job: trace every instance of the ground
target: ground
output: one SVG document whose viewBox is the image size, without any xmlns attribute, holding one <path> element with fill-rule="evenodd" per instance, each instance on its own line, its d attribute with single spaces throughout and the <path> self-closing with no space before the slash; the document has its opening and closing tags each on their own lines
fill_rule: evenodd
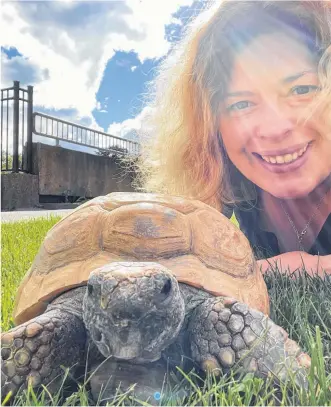
<svg viewBox="0 0 331 407">
<path fill-rule="evenodd" d="M 202 391 L 195 387 L 194 377 L 183 375 L 183 382 L 177 385 L 190 387 L 189 399 L 172 401 L 173 405 L 266 405 L 273 394 L 273 405 L 277 397 L 279 405 L 331 405 L 331 278 L 324 281 L 318 278 L 311 278 L 303 272 L 301 277 L 294 280 L 276 270 L 265 278 L 271 299 L 271 318 L 279 325 L 283 326 L 289 333 L 292 338 L 298 341 L 305 351 L 311 355 L 316 377 L 311 376 L 310 389 L 306 394 L 292 394 L 284 388 L 281 393 L 276 395 L 273 386 L 269 386 L 259 380 L 247 376 L 243 381 L 236 381 L 231 378 L 224 378 L 219 381 L 207 381 Z M 30 266 L 47 232 L 60 218 L 54 217 L 2 224 L 2 250 L 1 254 L 2 266 L 2 302 L 1 328 L 4 332 L 12 327 L 13 323 L 11 315 L 17 287 L 23 276 Z M 72 406 L 77 405 L 94 405 L 84 384 L 79 387 L 77 391 L 64 400 L 60 398 L 60 394 L 52 395 L 52 399 L 45 400 L 45 393 L 37 396 L 30 390 L 15 400 L 14 405 L 58 405 L 63 404 Z M 125 394 L 120 396 L 115 404 L 123 404 L 124 399 L 134 405 L 141 404 L 136 400 L 129 400 L 131 395 Z"/>
</svg>

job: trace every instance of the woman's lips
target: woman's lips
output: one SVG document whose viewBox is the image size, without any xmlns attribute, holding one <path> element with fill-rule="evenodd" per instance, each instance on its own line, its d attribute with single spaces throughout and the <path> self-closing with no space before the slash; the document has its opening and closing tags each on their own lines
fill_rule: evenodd
<svg viewBox="0 0 331 407">
<path fill-rule="evenodd" d="M 254 158 L 258 161 L 259 164 L 269 171 L 275 173 L 285 173 L 290 172 L 296 170 L 302 166 L 307 160 L 309 156 L 311 148 L 311 143 L 309 143 L 307 148 L 305 152 L 299 157 L 294 161 L 288 163 L 284 163 L 278 164 L 279 163 L 272 164 L 274 163 L 269 163 L 262 158 L 259 154 L 253 153 Z"/>
<path fill-rule="evenodd" d="M 294 146 L 289 147 L 280 149 L 278 150 L 274 150 L 260 151 L 256 154 L 258 154 L 262 156 L 278 156 L 278 155 L 282 156 L 289 153 L 290 154 L 297 152 L 302 149 L 304 149 L 308 146 L 310 142 L 307 142 L 306 140 L 306 142 L 298 144 Z"/>
</svg>

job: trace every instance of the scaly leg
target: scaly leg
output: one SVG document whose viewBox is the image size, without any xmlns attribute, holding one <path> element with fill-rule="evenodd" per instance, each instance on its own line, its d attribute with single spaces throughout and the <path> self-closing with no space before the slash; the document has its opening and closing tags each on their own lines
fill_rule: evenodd
<svg viewBox="0 0 331 407">
<path fill-rule="evenodd" d="M 1 362 L 2 380 L 1 387 L 3 400 L 10 390 L 15 395 L 20 388 L 26 388 L 29 381 L 34 388 L 42 384 L 46 385 L 53 381 L 52 389 L 58 385 L 55 379 L 64 373 L 60 365 L 70 368 L 82 361 L 84 353 L 86 340 L 86 331 L 82 320 L 77 314 L 68 312 L 67 307 L 63 306 L 64 301 L 58 300 L 58 306 L 51 304 L 44 314 L 26 322 L 1 335 Z M 74 304 L 68 302 L 69 306 Z"/>
<path fill-rule="evenodd" d="M 307 382 L 307 369 L 310 365 L 310 359 L 293 340 L 289 339 L 285 330 L 274 323 L 264 314 L 250 308 L 246 305 L 231 298 L 216 297 L 207 300 L 195 309 L 192 315 L 188 329 L 191 342 L 192 358 L 206 371 L 214 371 L 217 375 L 221 371 L 226 372 L 238 365 L 242 371 L 253 372 L 260 377 L 265 377 L 272 374 L 277 382 L 287 380 L 289 376 L 289 372 L 296 373 L 296 383 L 306 388 Z"/>
</svg>

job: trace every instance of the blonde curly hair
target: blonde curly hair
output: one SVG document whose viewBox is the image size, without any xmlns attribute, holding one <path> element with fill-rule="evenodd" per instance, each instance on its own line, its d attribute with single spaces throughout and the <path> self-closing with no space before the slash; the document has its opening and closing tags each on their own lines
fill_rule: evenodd
<svg viewBox="0 0 331 407">
<path fill-rule="evenodd" d="M 254 185 L 237 170 L 228 158 L 218 131 L 219 116 L 218 108 L 227 85 L 235 52 L 232 46 L 229 31 L 234 30 L 251 15 L 254 20 L 253 25 L 258 36 L 261 19 L 256 19 L 252 13 L 263 12 L 275 20 L 276 29 L 293 29 L 285 22 L 280 20 L 277 13 L 297 19 L 312 34 L 310 38 L 318 52 L 318 73 L 321 87 L 311 111 L 318 106 L 324 106 L 326 120 L 331 123 L 331 12 L 330 1 L 245 1 L 217 0 L 207 4 L 198 16 L 189 22 L 182 38 L 159 66 L 156 79 L 149 84 L 147 95 L 148 115 L 144 121 L 140 134 L 141 154 L 137 162 L 135 184 L 136 189 L 148 192 L 166 193 L 200 200 L 220 210 L 223 205 L 251 199 L 255 196 Z"/>
</svg>

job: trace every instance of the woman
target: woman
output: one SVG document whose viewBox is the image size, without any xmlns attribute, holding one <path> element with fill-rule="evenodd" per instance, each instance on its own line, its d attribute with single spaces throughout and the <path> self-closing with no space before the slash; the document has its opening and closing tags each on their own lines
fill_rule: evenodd
<svg viewBox="0 0 331 407">
<path fill-rule="evenodd" d="M 249 240 L 264 273 L 276 262 L 284 272 L 294 272 L 304 266 L 310 274 L 331 274 L 331 6 L 329 1 L 217 1 L 189 25 L 183 39 L 163 62 L 149 93 L 150 114 L 145 124 L 147 129 L 142 140 L 142 152 L 139 163 L 137 183 L 143 190 L 168 193 L 199 199 L 230 215 L 234 212 L 241 228 Z"/>
</svg>

